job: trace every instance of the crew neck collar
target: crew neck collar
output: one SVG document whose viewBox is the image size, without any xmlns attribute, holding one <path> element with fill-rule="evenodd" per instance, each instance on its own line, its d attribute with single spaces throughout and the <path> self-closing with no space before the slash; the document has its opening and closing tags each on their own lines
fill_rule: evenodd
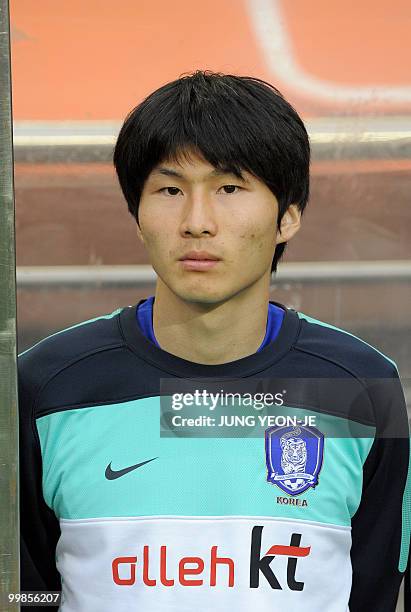
<svg viewBox="0 0 411 612">
<path fill-rule="evenodd" d="M 275 340 L 260 351 L 236 360 L 220 364 L 203 364 L 192 362 L 172 354 L 150 342 L 141 331 L 136 323 L 136 311 L 139 305 L 146 301 L 146 297 L 134 305 L 126 307 L 119 313 L 119 322 L 122 334 L 127 345 L 139 357 L 164 371 L 182 377 L 220 377 L 233 376 L 242 377 L 251 375 L 264 370 L 281 359 L 291 348 L 297 339 L 300 327 L 300 321 L 296 311 L 270 299 L 271 304 L 283 309 L 285 313 L 281 327 Z"/>
</svg>

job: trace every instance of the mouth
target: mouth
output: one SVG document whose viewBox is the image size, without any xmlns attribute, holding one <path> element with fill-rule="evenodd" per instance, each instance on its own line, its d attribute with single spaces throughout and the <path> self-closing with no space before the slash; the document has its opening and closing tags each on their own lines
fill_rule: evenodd
<svg viewBox="0 0 411 612">
<path fill-rule="evenodd" d="M 209 259 L 189 259 L 187 258 L 180 260 L 181 266 L 182 264 L 183 269 L 187 270 L 202 271 L 210 269 L 215 267 L 221 260 Z"/>
<path fill-rule="evenodd" d="M 206 270 L 210 269 L 214 267 L 221 261 L 220 258 L 213 254 L 209 253 L 205 251 L 192 251 L 187 253 L 179 260 L 183 268 L 187 270 L 194 270 L 199 271 Z"/>
</svg>

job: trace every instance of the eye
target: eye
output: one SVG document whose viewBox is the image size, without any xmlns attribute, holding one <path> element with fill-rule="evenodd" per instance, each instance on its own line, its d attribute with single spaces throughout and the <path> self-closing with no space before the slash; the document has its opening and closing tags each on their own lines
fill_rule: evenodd
<svg viewBox="0 0 411 612">
<path fill-rule="evenodd" d="M 236 185 L 231 185 L 231 184 L 229 185 L 225 185 L 221 187 L 225 192 L 226 194 L 230 194 L 235 193 L 236 188 L 237 189 L 239 190 L 242 188 Z"/>
<path fill-rule="evenodd" d="M 178 192 L 182 191 L 178 188 L 169 186 L 171 187 L 165 187 L 159 190 L 160 193 L 163 193 L 168 196 L 173 196 L 178 195 Z"/>
</svg>

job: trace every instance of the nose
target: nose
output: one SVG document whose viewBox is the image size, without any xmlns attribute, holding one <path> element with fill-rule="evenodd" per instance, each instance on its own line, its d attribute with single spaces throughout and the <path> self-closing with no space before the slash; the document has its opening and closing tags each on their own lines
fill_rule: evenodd
<svg viewBox="0 0 411 612">
<path fill-rule="evenodd" d="M 189 235 L 195 237 L 199 237 L 204 234 L 213 235 L 217 234 L 217 222 L 215 216 L 215 210 L 213 204 L 204 193 L 198 193 L 187 199 L 182 214 L 182 218 L 180 226 L 180 231 L 183 236 Z"/>
</svg>

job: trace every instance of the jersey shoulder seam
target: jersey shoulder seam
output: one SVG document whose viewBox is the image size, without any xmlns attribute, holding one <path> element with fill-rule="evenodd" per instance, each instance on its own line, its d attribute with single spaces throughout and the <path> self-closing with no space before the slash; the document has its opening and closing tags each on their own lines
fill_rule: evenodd
<svg viewBox="0 0 411 612">
<path fill-rule="evenodd" d="M 43 338 L 17 355 L 17 357 L 21 357 L 34 349 L 48 340 L 54 337 L 80 327 L 86 325 L 99 321 L 103 319 L 110 319 L 115 317 L 122 311 L 124 307 L 120 307 L 111 313 L 88 319 L 72 325 L 68 327 L 57 331 Z"/>
<path fill-rule="evenodd" d="M 319 320 L 309 316 L 299 311 L 297 313 L 300 319 L 307 322 L 309 324 L 316 325 L 322 328 L 327 328 L 340 333 L 346 336 L 352 337 L 356 341 L 372 350 L 375 354 L 379 354 L 385 361 L 393 366 L 398 375 L 398 367 L 394 360 L 389 357 L 381 351 L 366 341 L 352 333 L 348 331 L 328 323 Z M 333 363 L 333 360 L 325 356 L 323 358 Z"/>
<path fill-rule="evenodd" d="M 33 410 L 35 418 L 37 418 L 36 411 L 41 394 L 50 382 L 63 372 L 84 359 L 86 359 L 100 353 L 124 347 L 124 342 L 118 342 L 116 343 L 98 347 L 90 351 L 76 355 L 72 360 L 60 365 L 58 369 L 48 374 L 47 375 L 40 384 L 33 405 Z"/>
<path fill-rule="evenodd" d="M 117 341 L 105 341 L 89 350 L 80 350 L 73 354 L 68 356 L 60 362 L 57 368 L 47 372 L 43 378 L 38 377 L 37 384 L 33 378 L 30 385 L 34 392 L 30 400 L 30 411 L 34 420 L 36 417 L 36 409 L 38 405 L 41 394 L 50 381 L 63 371 L 83 359 L 98 353 L 124 346 L 124 341 L 121 334 Z M 56 336 L 80 327 L 97 322 L 103 319 L 113 319 L 120 313 L 123 308 L 119 308 L 110 314 L 97 317 L 79 323 L 54 333 L 44 338 L 34 345 L 19 355 L 19 363 L 21 357 L 48 340 Z M 19 377 L 22 384 L 25 384 L 23 373 L 25 368 L 19 367 Z"/>
</svg>

